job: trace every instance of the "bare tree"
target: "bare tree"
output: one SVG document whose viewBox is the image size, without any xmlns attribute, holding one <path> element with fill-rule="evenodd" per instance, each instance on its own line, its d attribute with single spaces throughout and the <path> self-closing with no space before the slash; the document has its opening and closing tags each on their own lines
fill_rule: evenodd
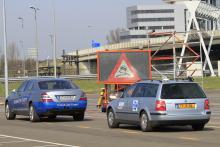
<svg viewBox="0 0 220 147">
<path fill-rule="evenodd" d="M 120 32 L 125 31 L 125 29 L 121 28 L 117 28 L 114 30 L 110 30 L 109 34 L 106 36 L 106 37 L 108 44 L 120 43 Z"/>
<path fill-rule="evenodd" d="M 7 47 L 7 52 L 8 64 L 9 76 L 15 76 L 19 75 L 20 76 L 22 69 L 22 62 L 19 58 L 19 49 L 16 44 L 15 42 L 11 42 Z"/>
<path fill-rule="evenodd" d="M 13 42 L 9 44 L 7 48 L 8 60 L 14 60 L 15 61 L 19 59 L 19 50 L 15 42 Z"/>
</svg>

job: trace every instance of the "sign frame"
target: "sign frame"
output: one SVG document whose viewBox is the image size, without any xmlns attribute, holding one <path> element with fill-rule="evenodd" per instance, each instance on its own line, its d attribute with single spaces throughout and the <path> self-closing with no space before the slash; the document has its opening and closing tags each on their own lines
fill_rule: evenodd
<svg viewBox="0 0 220 147">
<path fill-rule="evenodd" d="M 115 81 L 108 81 L 110 80 L 105 81 L 101 81 L 100 78 L 100 53 L 122 53 L 120 54 L 127 53 L 137 53 L 139 52 L 148 53 L 148 57 L 146 55 L 146 58 L 148 58 L 148 64 L 149 63 L 147 67 L 145 68 L 148 69 L 149 76 L 148 78 L 146 74 L 146 79 L 152 79 L 152 67 L 151 60 L 152 62 L 151 54 L 152 50 L 148 49 L 146 50 L 134 49 L 130 50 L 126 49 L 128 50 L 106 50 L 98 51 L 96 52 L 97 56 L 97 65 L 98 83 L 103 84 L 132 84 L 135 82 L 118 82 L 114 80 Z"/>
</svg>

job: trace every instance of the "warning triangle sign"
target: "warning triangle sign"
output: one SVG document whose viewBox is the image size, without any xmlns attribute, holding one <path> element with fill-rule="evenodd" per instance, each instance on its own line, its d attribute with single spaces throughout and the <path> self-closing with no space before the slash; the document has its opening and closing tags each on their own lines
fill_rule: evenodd
<svg viewBox="0 0 220 147">
<path fill-rule="evenodd" d="M 115 82 L 120 83 L 124 82 L 127 83 L 134 82 L 140 80 L 140 77 L 139 77 L 137 72 L 135 68 L 132 65 L 126 56 L 125 53 L 122 53 L 121 57 L 119 59 L 116 64 L 116 65 L 112 71 L 108 79 L 109 82 Z"/>
</svg>

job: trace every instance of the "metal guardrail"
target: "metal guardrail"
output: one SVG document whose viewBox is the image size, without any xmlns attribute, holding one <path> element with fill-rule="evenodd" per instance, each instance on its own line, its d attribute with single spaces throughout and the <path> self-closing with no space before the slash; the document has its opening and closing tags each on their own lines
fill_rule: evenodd
<svg viewBox="0 0 220 147">
<path fill-rule="evenodd" d="M 91 74 L 87 75 L 66 75 L 60 76 L 60 78 L 69 79 L 75 79 L 86 80 L 93 79 L 97 79 L 97 74 Z M 9 82 L 22 81 L 30 79 L 38 78 L 36 77 L 12 77 L 14 78 L 9 78 Z M 41 76 L 43 77 L 38 77 L 41 78 L 53 78 L 53 76 Z M 0 82 L 3 82 L 4 84 L 4 78 L 0 78 Z"/>
</svg>

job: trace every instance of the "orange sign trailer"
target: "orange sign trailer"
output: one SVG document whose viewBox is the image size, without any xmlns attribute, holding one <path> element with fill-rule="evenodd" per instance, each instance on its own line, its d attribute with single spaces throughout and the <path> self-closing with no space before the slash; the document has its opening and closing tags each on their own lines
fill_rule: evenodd
<svg viewBox="0 0 220 147">
<path fill-rule="evenodd" d="M 105 88 L 104 89 L 104 94 L 102 102 L 102 112 L 105 112 L 107 106 L 109 102 L 109 96 L 112 91 L 116 92 L 122 90 L 127 87 L 127 86 L 132 84 L 143 79 L 152 79 L 151 60 L 151 50 L 136 50 L 132 49 L 134 50 L 112 50 L 98 51 L 97 54 L 97 67 L 98 79 L 98 83 L 104 84 Z M 112 89 L 113 86 L 113 91 Z"/>
</svg>

